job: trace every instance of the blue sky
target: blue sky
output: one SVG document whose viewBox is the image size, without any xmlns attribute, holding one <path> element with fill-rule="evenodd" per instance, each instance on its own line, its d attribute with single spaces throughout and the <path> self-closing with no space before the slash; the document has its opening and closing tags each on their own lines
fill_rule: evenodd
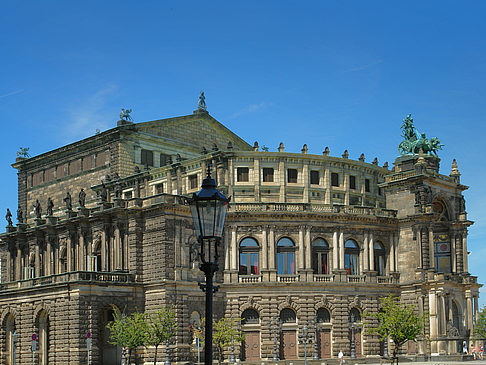
<svg viewBox="0 0 486 365">
<path fill-rule="evenodd" d="M 16 171 L 10 167 L 20 147 L 29 147 L 33 156 L 115 126 L 121 108 L 131 108 L 136 122 L 189 114 L 195 109 L 199 92 L 204 88 L 209 113 L 250 143 L 257 141 L 275 151 L 281 141 L 288 151 L 299 152 L 305 142 L 311 153 L 320 154 L 327 145 L 333 156 L 340 156 L 347 148 L 351 158 L 357 159 L 362 152 L 370 162 L 374 157 L 391 164 L 397 156 L 401 121 L 411 112 L 419 131 L 439 138 L 446 147 L 440 152 L 442 173 L 449 174 L 453 157 L 457 159 L 463 183 L 472 187 L 466 191 L 468 218 L 475 222 L 469 233 L 470 270 L 483 283 L 486 279 L 486 267 L 480 258 L 486 255 L 485 183 L 486 177 L 484 160 L 486 103 L 486 2 L 412 1 L 402 2 L 380 1 L 247 1 L 243 2 L 137 1 L 26 1 L 3 1 L 0 16 L 0 112 L 2 127 L 0 169 L 3 180 L 0 209 L 16 208 Z"/>
</svg>

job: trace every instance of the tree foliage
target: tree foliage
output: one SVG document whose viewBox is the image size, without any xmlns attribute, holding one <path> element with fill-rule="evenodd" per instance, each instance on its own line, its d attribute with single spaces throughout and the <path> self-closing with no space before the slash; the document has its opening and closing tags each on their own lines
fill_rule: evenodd
<svg viewBox="0 0 486 365">
<path fill-rule="evenodd" d="M 167 342 L 176 334 L 177 328 L 176 314 L 173 306 L 167 308 L 164 307 L 152 313 L 145 315 L 147 330 L 145 346 L 155 346 L 154 365 L 157 363 L 157 349 L 162 343 Z"/>
<path fill-rule="evenodd" d="M 129 315 L 120 312 L 114 306 L 113 310 L 114 320 L 108 323 L 106 327 L 110 330 L 110 337 L 109 341 L 111 344 L 119 346 L 128 350 L 128 359 L 130 359 L 132 350 L 144 345 L 146 341 L 146 330 L 145 313 L 135 312 Z"/>
<path fill-rule="evenodd" d="M 223 360 L 223 355 L 224 349 L 230 346 L 237 346 L 244 340 L 245 336 L 238 327 L 238 323 L 242 320 L 239 318 L 235 318 L 223 317 L 217 321 L 213 321 L 213 344 L 216 348 L 218 353 L 218 361 L 220 365 Z M 193 327 L 194 335 L 204 343 L 205 327 L 206 323 L 203 317 L 199 326 Z"/>
<path fill-rule="evenodd" d="M 372 313 L 366 312 L 364 316 L 366 321 L 366 331 L 371 334 L 378 334 L 381 341 L 385 341 L 389 336 L 393 341 L 394 345 L 392 359 L 397 359 L 398 364 L 398 354 L 402 345 L 409 341 L 415 341 L 422 332 L 424 328 L 424 323 L 427 318 L 426 314 L 419 316 L 416 312 L 416 308 L 412 306 L 401 304 L 398 298 L 390 296 L 380 298 L 381 310 L 376 313 Z M 376 327 L 371 324 L 369 320 L 371 318 L 377 320 L 378 324 Z"/>
<path fill-rule="evenodd" d="M 483 307 L 479 312 L 478 319 L 477 317 L 477 322 L 474 327 L 474 335 L 479 338 L 484 339 L 486 338 L 486 307 Z"/>
</svg>

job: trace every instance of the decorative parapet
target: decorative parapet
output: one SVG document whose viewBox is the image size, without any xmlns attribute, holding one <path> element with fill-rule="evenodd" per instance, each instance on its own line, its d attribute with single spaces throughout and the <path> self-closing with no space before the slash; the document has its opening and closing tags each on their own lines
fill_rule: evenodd
<svg viewBox="0 0 486 365">
<path fill-rule="evenodd" d="M 85 271 L 74 271 L 76 272 L 71 272 L 47 276 L 5 283 L 0 284 L 0 291 L 18 289 L 37 287 L 54 284 L 73 282 L 97 283 L 101 282 L 106 283 L 106 282 L 113 283 L 135 283 L 135 278 L 134 274 L 126 273 L 99 272 Z"/>
</svg>

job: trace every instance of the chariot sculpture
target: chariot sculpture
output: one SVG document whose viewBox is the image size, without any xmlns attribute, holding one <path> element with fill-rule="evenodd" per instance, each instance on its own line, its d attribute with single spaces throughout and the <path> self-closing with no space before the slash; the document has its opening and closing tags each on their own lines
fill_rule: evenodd
<svg viewBox="0 0 486 365">
<path fill-rule="evenodd" d="M 402 136 L 405 139 L 398 145 L 398 150 L 401 155 L 414 154 L 418 154 L 421 149 L 423 153 L 437 156 L 437 151 L 442 149 L 443 145 L 437 137 L 432 137 L 429 141 L 426 137 L 425 133 L 419 133 L 414 126 L 413 121 L 410 113 L 403 122 L 401 127 L 402 131 Z"/>
</svg>

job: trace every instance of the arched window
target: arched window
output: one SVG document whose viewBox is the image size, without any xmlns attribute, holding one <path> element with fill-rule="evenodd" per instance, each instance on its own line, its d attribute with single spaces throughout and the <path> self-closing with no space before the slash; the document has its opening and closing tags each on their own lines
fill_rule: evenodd
<svg viewBox="0 0 486 365">
<path fill-rule="evenodd" d="M 281 323 L 295 323 L 296 321 L 296 316 L 295 311 L 289 308 L 284 308 L 280 313 L 280 319 Z"/>
<path fill-rule="evenodd" d="M 348 322 L 350 323 L 354 323 L 361 322 L 361 315 L 358 309 L 356 308 L 352 308 L 349 313 Z"/>
<path fill-rule="evenodd" d="M 259 322 L 259 315 L 257 311 L 253 309 L 246 309 L 242 314 L 241 319 L 242 317 L 242 325 L 249 324 L 258 324 Z"/>
<path fill-rule="evenodd" d="M 330 315 L 329 311 L 325 308 L 319 308 L 316 315 L 317 317 L 317 323 L 329 323 L 330 321 Z"/>
<path fill-rule="evenodd" d="M 240 250 L 239 259 L 240 257 L 239 266 L 239 275 L 259 275 L 259 246 L 257 241 L 252 238 L 248 237 L 243 239 L 240 243 Z"/>
<path fill-rule="evenodd" d="M 359 253 L 359 246 L 354 240 L 350 239 L 345 242 L 345 269 L 347 275 L 358 275 L 359 271 L 358 263 Z"/>
<path fill-rule="evenodd" d="M 437 272 L 447 273 L 451 273 L 451 251 L 450 236 L 448 232 L 434 232 L 434 255 L 436 267 Z"/>
<path fill-rule="evenodd" d="M 279 240 L 277 244 L 277 273 L 280 275 L 295 275 L 295 247 L 294 243 L 290 238 L 284 237 Z"/>
<path fill-rule="evenodd" d="M 328 260 L 329 246 L 325 240 L 321 238 L 316 238 L 312 244 L 312 265 L 314 274 L 328 274 Z"/>
<path fill-rule="evenodd" d="M 15 338 L 13 338 L 19 335 L 17 335 L 15 325 L 15 319 L 13 315 L 9 314 L 5 321 L 6 338 L 6 364 L 11 365 L 15 365 L 14 362 L 14 344 Z M 17 338 L 18 341 L 18 336 Z"/>
<path fill-rule="evenodd" d="M 374 252 L 374 267 L 376 272 L 377 270 L 377 275 L 379 276 L 383 276 L 385 275 L 386 255 L 385 249 L 382 243 L 378 241 L 376 241 L 373 246 Z"/>
<path fill-rule="evenodd" d="M 42 310 L 39 315 L 37 320 L 38 336 L 38 351 L 39 365 L 49 365 L 48 357 L 49 359 L 48 347 L 49 349 L 49 320 L 47 311 Z"/>
<path fill-rule="evenodd" d="M 66 273 L 67 271 L 67 252 L 66 248 L 62 248 L 64 249 L 61 249 L 60 258 L 60 273 Z"/>
<path fill-rule="evenodd" d="M 437 215 L 438 216 L 438 220 L 443 221 L 449 221 L 449 214 L 446 205 L 441 201 L 437 200 L 433 202 L 433 213 Z"/>
<path fill-rule="evenodd" d="M 93 253 L 93 266 L 94 264 L 93 270 L 98 272 L 102 271 L 102 261 L 101 246 L 101 242 L 99 242 L 96 246 L 96 248 L 94 252 Z"/>
</svg>

